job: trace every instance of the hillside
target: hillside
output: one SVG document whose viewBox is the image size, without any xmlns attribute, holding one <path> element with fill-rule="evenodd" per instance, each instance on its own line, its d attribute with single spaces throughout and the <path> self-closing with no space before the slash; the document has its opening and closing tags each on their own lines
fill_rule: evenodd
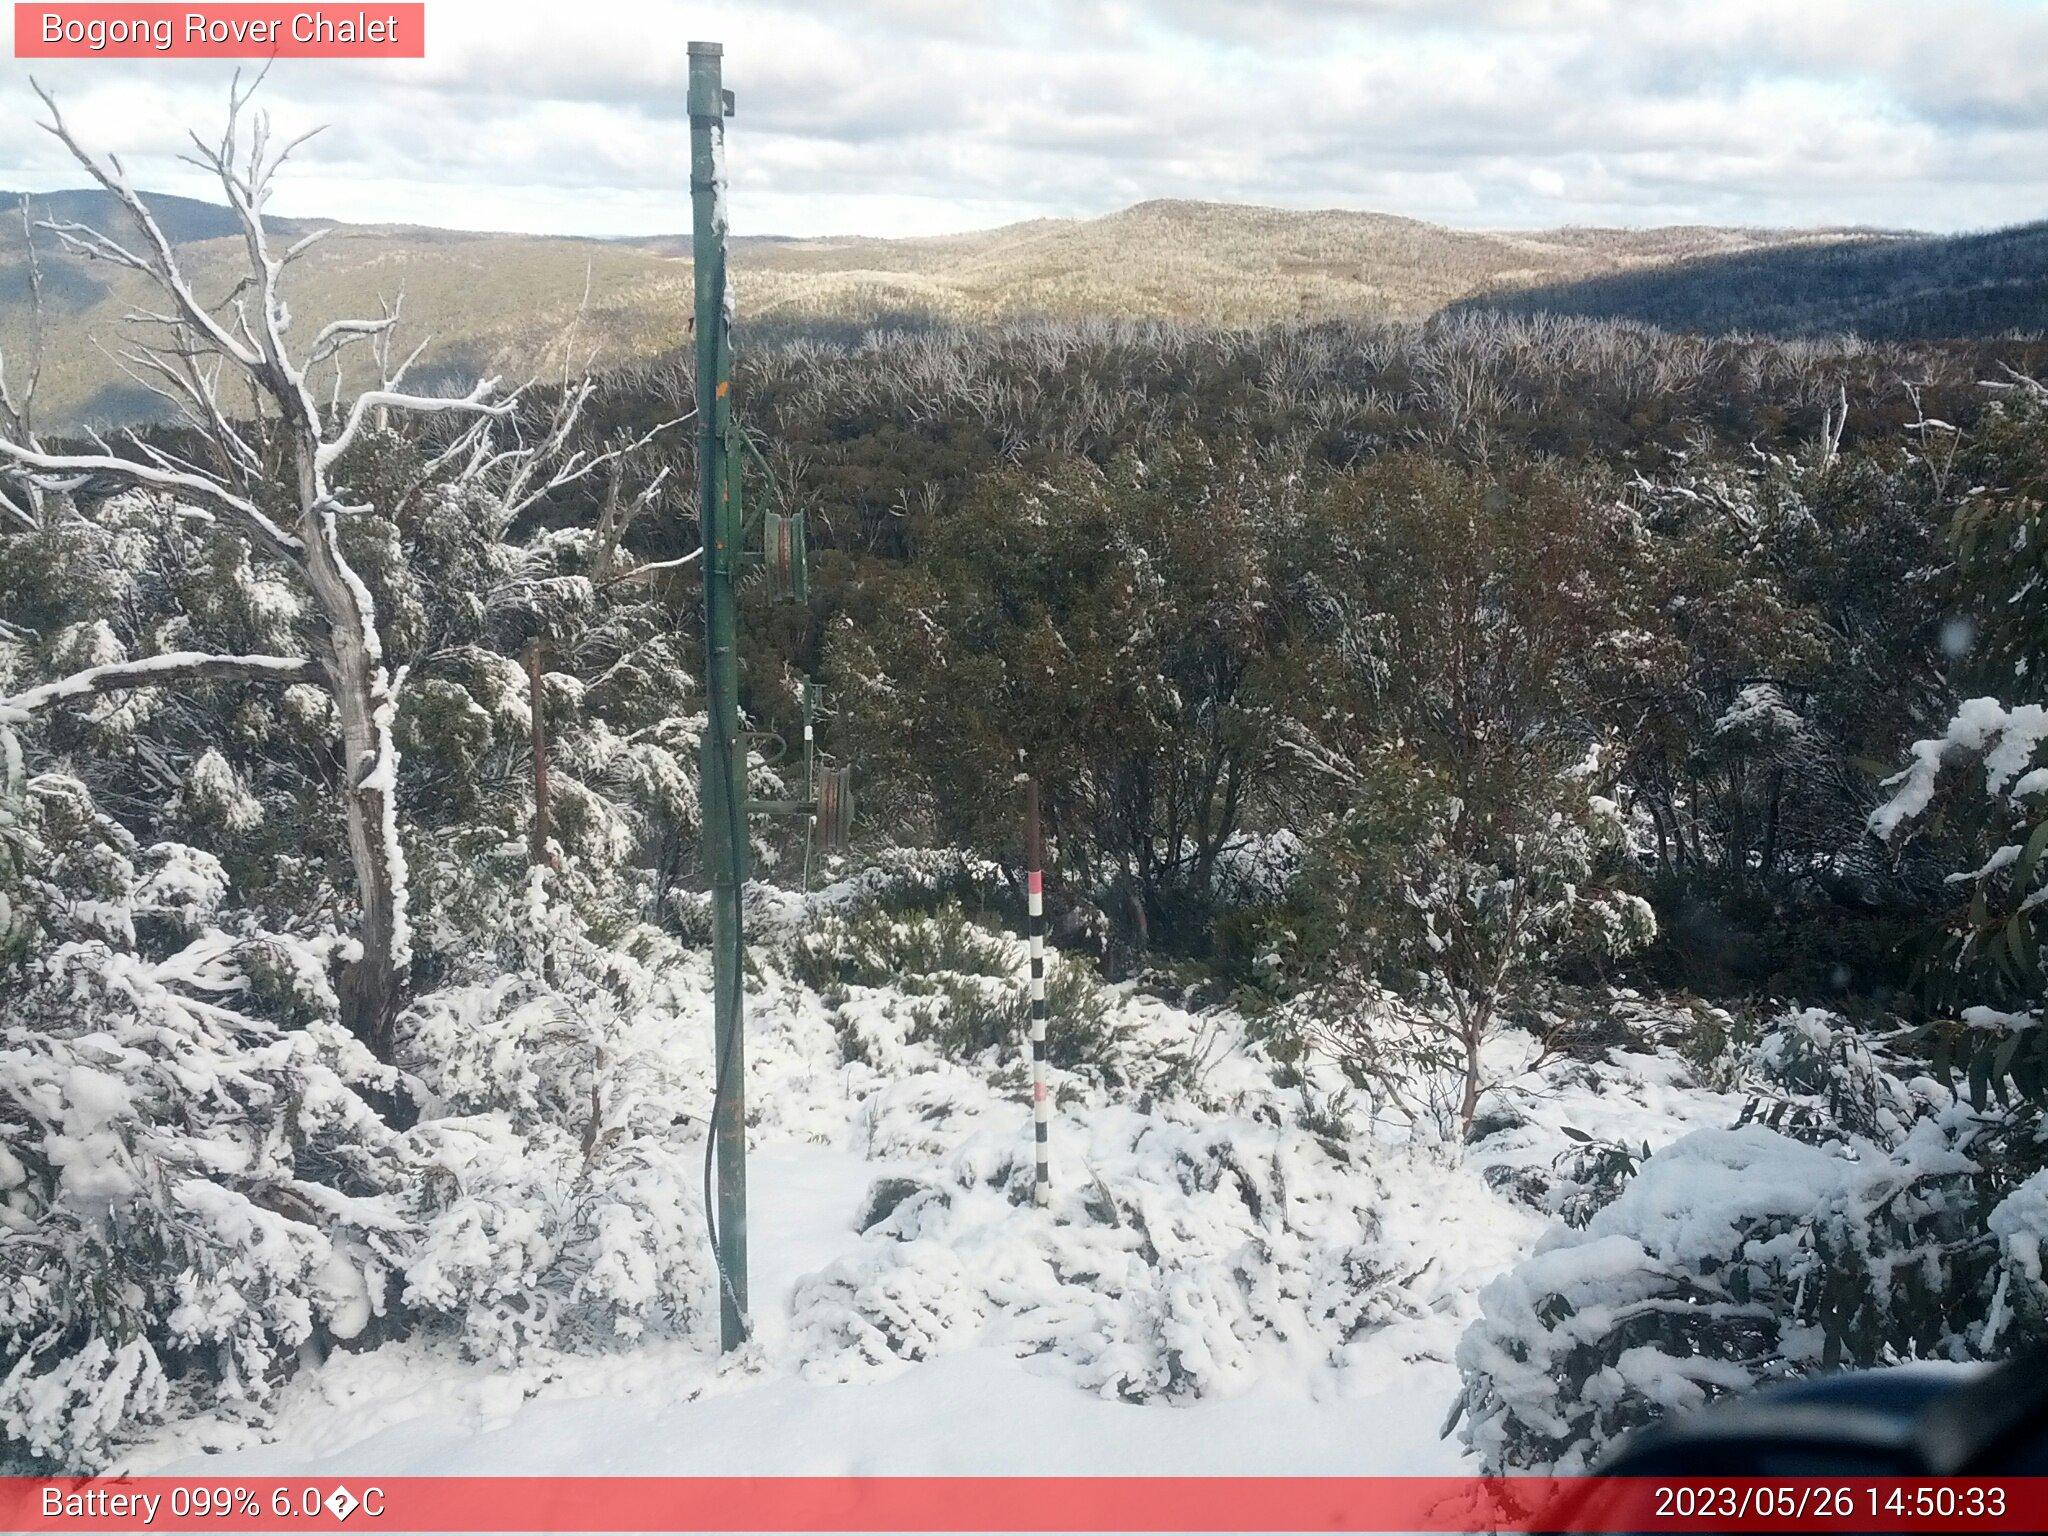
<svg viewBox="0 0 2048 1536">
<path fill-rule="evenodd" d="M 739 238 L 734 244 L 737 305 L 743 320 L 864 322 L 909 315 L 970 322 L 1033 314 L 1143 316 L 1233 325 L 1330 316 L 1418 317 L 1480 291 L 1575 281 L 1691 257 L 1836 238 L 1846 233 L 1699 228 L 1474 233 L 1375 213 L 1289 210 L 1158 200 L 1093 220 L 1042 220 L 955 236 L 904 240 Z M 588 283 L 588 306 L 573 335 L 573 351 L 611 362 L 667 351 L 687 335 L 690 282 L 687 239 L 623 241 L 467 233 L 415 227 L 342 225 L 295 268 L 294 308 L 309 330 L 339 315 L 371 313 L 402 291 L 413 335 L 432 334 L 431 356 L 442 375 L 558 369 Z M 146 414 L 153 402 L 105 354 L 143 290 L 134 275 L 69 256 L 47 235 L 37 238 L 45 280 L 47 358 L 40 395 L 42 421 L 52 425 Z M 155 197 L 167 235 L 182 248 L 201 293 L 226 295 L 238 276 L 243 253 L 224 210 L 187 199 Z M 0 344 L 17 360 L 27 343 L 27 270 L 18 225 L 0 224 Z M 31 214 L 120 227 L 104 194 L 72 191 L 32 199 Z M 319 221 L 278 220 L 280 233 L 296 237 Z"/>
<path fill-rule="evenodd" d="M 337 316 L 378 314 L 380 302 L 402 298 L 411 339 L 431 338 L 432 378 L 490 371 L 515 376 L 562 365 L 562 344 L 589 288 L 588 308 L 574 338 L 579 357 L 595 347 L 604 361 L 649 354 L 675 345 L 687 324 L 689 265 L 630 248 L 587 240 L 465 233 L 407 226 L 332 225 L 333 233 L 295 262 L 289 281 L 294 313 L 307 336 Z M 37 233 L 45 302 L 46 360 L 38 394 L 39 420 L 48 425 L 147 415 L 154 401 L 105 354 L 123 335 L 122 319 L 148 292 L 138 274 L 71 255 L 50 234 Z M 201 297 L 224 298 L 246 269 L 246 253 L 226 211 L 189 200 L 149 196 Z M 12 214 L 0 223 L 0 341 L 15 377 L 26 349 L 28 272 L 20 224 Z M 103 194 L 79 192 L 33 200 L 31 213 L 90 223 L 125 241 L 131 234 Z M 292 239 L 329 221 L 276 220 L 277 233 Z"/>
<path fill-rule="evenodd" d="M 2048 331 L 2048 221 L 1984 233 L 1950 237 L 1867 237 L 1706 255 L 1652 268 L 1640 268 L 1492 293 L 1465 302 L 1461 307 L 1525 315 L 1541 311 L 1652 323 L 1669 329 L 1712 334 L 1741 330 L 1789 337 L 1852 331 L 1873 339 L 1949 338 Z"/>
<path fill-rule="evenodd" d="M 973 234 L 914 240 L 835 239 L 743 242 L 735 250 L 741 313 L 765 316 L 861 317 L 908 311 L 969 320 L 1032 314 L 1112 314 L 1233 324 L 1336 316 L 1419 317 L 1480 290 L 1575 279 L 1685 257 L 1846 234 L 1693 227 L 1640 230 L 1465 231 L 1379 213 L 1293 210 L 1162 199 L 1093 220 L 1037 220 Z"/>
</svg>

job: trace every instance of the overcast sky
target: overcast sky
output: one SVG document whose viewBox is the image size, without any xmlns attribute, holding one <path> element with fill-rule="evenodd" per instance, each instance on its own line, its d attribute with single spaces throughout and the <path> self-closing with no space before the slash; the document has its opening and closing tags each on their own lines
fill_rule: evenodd
<svg viewBox="0 0 2048 1536">
<path fill-rule="evenodd" d="M 424 62 L 280 61 L 264 93 L 281 128 L 330 124 L 282 186 L 274 212 L 538 232 L 636 234 L 687 228 L 686 40 L 720 39 L 739 109 L 730 140 L 737 232 L 931 234 L 1045 215 L 1094 215 L 1154 196 L 1387 211 L 1474 228 L 1687 222 L 1976 228 L 2048 217 L 2048 0 L 869 0 L 814 4 L 699 4 L 678 0 L 430 0 Z M 82 139 L 124 153 L 141 185 L 204 195 L 174 155 L 185 126 L 217 124 L 231 66 L 206 60 L 38 62 Z M 79 183 L 52 141 L 35 130 L 26 62 L 6 61 L 0 173 L 36 191 Z"/>
</svg>

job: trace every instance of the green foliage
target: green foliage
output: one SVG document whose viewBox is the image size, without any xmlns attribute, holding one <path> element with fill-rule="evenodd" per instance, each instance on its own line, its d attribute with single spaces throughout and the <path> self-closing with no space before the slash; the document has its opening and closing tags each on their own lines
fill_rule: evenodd
<svg viewBox="0 0 2048 1536">
<path fill-rule="evenodd" d="M 1675 331 L 1760 333 L 1792 337 L 1829 336 L 1851 331 L 1868 338 L 1924 338 L 2041 331 L 2048 323 L 2048 285 L 2041 276 L 2048 249 L 2048 225 L 2030 223 L 1999 230 L 1940 237 L 1857 236 L 1654 263 L 1574 281 L 1541 284 L 1461 302 L 1460 308 L 1524 315 L 1571 315 L 1639 321 Z"/>
<path fill-rule="evenodd" d="M 1480 1088 L 1480 1051 L 1504 1001 L 1529 981 L 1573 964 L 1628 955 L 1655 933 L 1650 908 L 1630 891 L 1628 848 L 1606 755 L 1602 715 L 1610 698 L 1634 687 L 1665 653 L 1643 598 L 1644 537 L 1629 517 L 1553 471 L 1530 465 L 1501 480 L 1426 461 L 1397 457 L 1346 477 L 1329 490 L 1324 581 L 1341 619 L 1341 673 L 1323 680 L 1326 708 L 1311 740 L 1345 795 L 1303 878 L 1308 902 L 1319 911 L 1315 979 L 1329 1000 L 1366 977 L 1443 1010 L 1452 1051 L 1424 1050 L 1433 1069 L 1454 1062 L 1463 1079 L 1460 1116 L 1470 1126 Z M 1346 1057 L 1378 1059 L 1373 1010 L 1342 1008 L 1330 1039 Z"/>
<path fill-rule="evenodd" d="M 1742 1056 L 1735 1081 L 1750 1097 L 1737 1127 L 1694 1133 L 1652 1155 L 1577 1133 L 1557 1164 L 1571 1176 L 1547 1195 L 1578 1232 L 1556 1234 L 1480 1295 L 1484 1317 L 1460 1345 L 1469 1441 L 1490 1470 L 1584 1470 L 1616 1436 L 1723 1395 L 1783 1376 L 1917 1359 L 1996 1359 L 2028 1349 L 2048 1298 L 2040 1277 L 2039 1236 L 2048 1202 L 2048 1145 L 2039 1113 L 1980 1113 L 1927 1080 L 1899 1041 L 1877 1045 L 1852 1021 L 1814 1009 L 1784 1017 Z"/>
<path fill-rule="evenodd" d="M 1907 767 L 1888 782 L 1894 798 L 1872 817 L 1873 828 L 1890 842 L 1959 865 L 1944 883 L 1952 895 L 1922 965 L 1926 994 L 1937 1015 L 1907 1038 L 1941 1080 L 1958 1082 L 1979 1108 L 2014 1097 L 2048 1104 L 2048 1046 L 2041 1037 L 2048 888 L 2048 770 L 2043 763 L 2048 714 L 2035 702 L 2048 658 L 2048 630 L 2033 599 L 2045 572 L 2043 496 L 2048 486 L 2048 391 L 2022 382 L 2007 392 L 1976 433 L 1950 453 L 1951 471 L 1966 486 L 1951 526 L 1964 611 L 1951 621 L 1948 643 L 1960 687 L 1980 694 L 1956 705 L 1942 733 L 1914 744 Z"/>
<path fill-rule="evenodd" d="M 947 899 L 934 912 L 901 914 L 878 902 L 848 916 L 829 918 L 797 939 L 791 949 L 792 968 L 802 980 L 824 992 L 849 986 L 892 987 L 924 998 L 914 1039 L 929 1040 L 949 1057 L 966 1060 L 996 1049 L 1016 1052 L 1029 1037 L 1030 1021 L 1026 951 L 1022 945 L 975 923 L 956 900 Z M 1069 1069 L 1107 1062 L 1113 1043 L 1108 1000 L 1085 964 L 1053 951 L 1046 956 L 1047 1048 L 1051 1063 Z"/>
<path fill-rule="evenodd" d="M 930 915 L 899 915 L 878 904 L 848 917 L 828 918 L 798 939 L 793 949 L 794 968 L 801 979 L 820 990 L 835 983 L 876 987 L 893 985 L 906 978 L 941 974 L 989 978 L 1014 977 L 1018 972 L 1012 944 L 972 921 L 957 901 L 946 900 Z"/>
<path fill-rule="evenodd" d="M 956 513 L 911 521 L 918 561 L 864 587 L 858 608 L 839 619 L 828 640 L 828 673 L 882 815 L 901 814 L 927 836 L 999 858 L 1015 857 L 1016 797 L 1009 787 L 1022 765 L 1040 778 L 1047 831 L 1078 891 L 1113 890 L 1110 913 L 1145 939 L 1192 941 L 1204 932 L 1217 859 L 1275 764 L 1277 702 L 1293 659 L 1269 552 L 1290 493 L 1282 480 L 1246 456 L 1218 455 L 1198 444 L 1162 444 L 1101 470 L 1072 459 L 986 477 Z"/>
</svg>

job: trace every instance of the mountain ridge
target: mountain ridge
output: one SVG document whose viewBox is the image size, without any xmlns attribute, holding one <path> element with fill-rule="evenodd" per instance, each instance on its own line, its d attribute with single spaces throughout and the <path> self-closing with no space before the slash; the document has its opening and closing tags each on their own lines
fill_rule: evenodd
<svg viewBox="0 0 2048 1536">
<path fill-rule="evenodd" d="M 1694 226 L 1489 231 L 1456 229 L 1396 214 L 1350 209 L 1296 210 L 1185 199 L 1152 199 L 1094 218 L 1038 218 L 978 231 L 907 238 L 736 236 L 731 247 L 739 318 L 786 328 L 861 326 L 907 319 L 973 324 L 1029 317 L 1113 316 L 1238 326 L 1335 318 L 1419 320 L 1448 306 L 1715 258 L 1783 249 L 1919 239 L 1891 231 Z M 294 311 L 309 328 L 346 315 L 374 314 L 402 292 L 411 336 L 433 333 L 434 378 L 559 372 L 594 351 L 602 365 L 663 355 L 686 339 L 692 300 L 688 241 L 680 235 L 616 238 L 517 234 L 290 217 L 270 221 L 282 236 L 331 228 L 292 268 Z M 78 261 L 46 230 L 34 240 L 43 275 L 47 356 L 39 402 L 46 426 L 137 418 L 156 406 L 99 351 L 145 294 L 142 279 L 111 264 Z M 144 193 L 203 296 L 226 295 L 246 258 L 229 209 L 195 199 Z M 27 342 L 28 255 L 16 220 L 0 217 L 0 344 L 17 360 Z M 127 216 L 104 191 L 76 189 L 31 195 L 31 216 L 103 225 L 119 239 Z"/>
</svg>

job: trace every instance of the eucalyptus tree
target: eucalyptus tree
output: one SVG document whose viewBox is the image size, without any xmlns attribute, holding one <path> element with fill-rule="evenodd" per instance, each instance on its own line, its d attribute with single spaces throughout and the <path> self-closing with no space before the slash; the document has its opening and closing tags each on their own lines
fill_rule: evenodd
<svg viewBox="0 0 2048 1536">
<path fill-rule="evenodd" d="M 328 232 L 319 229 L 280 249 L 264 219 L 278 173 L 309 134 L 280 144 L 238 78 L 221 138 L 210 144 L 193 135 L 191 160 L 216 180 L 241 232 L 242 273 L 224 302 L 206 303 L 179 253 L 116 157 L 98 158 L 80 145 L 49 94 L 38 87 L 52 133 L 124 214 L 132 230 L 124 238 L 72 220 L 43 221 L 68 251 L 139 275 L 149 297 L 130 314 L 130 334 L 115 356 L 131 379 L 161 401 L 176 430 L 91 436 L 84 448 L 49 446 L 14 409 L 0 420 L 0 463 L 14 489 L 6 509 L 29 532 L 80 498 L 126 491 L 150 498 L 162 519 L 209 518 L 245 543 L 249 560 L 288 585 L 304 609 L 288 650 L 228 653 L 181 649 L 103 659 L 0 698 L 0 723 L 18 724 L 39 711 L 115 693 L 208 681 L 313 686 L 330 696 L 343 759 L 339 790 L 359 909 L 356 952 L 340 976 L 343 1021 L 381 1057 L 388 1060 L 412 945 L 398 807 L 394 719 L 408 669 L 389 656 L 371 583 L 350 557 L 351 530 L 389 514 L 371 498 L 393 494 L 353 451 L 408 418 L 451 417 L 416 479 L 438 476 L 510 516 L 625 456 L 662 429 L 601 449 L 579 448 L 577 423 L 592 386 L 566 381 L 551 415 L 536 426 L 520 394 L 487 377 L 463 393 L 435 394 L 405 387 L 425 344 L 400 357 L 393 345 L 399 305 L 373 318 L 336 318 L 297 346 L 286 281 L 292 266 Z M 370 358 L 376 383 L 351 394 L 345 390 L 344 355 Z M 314 382 L 331 374 L 324 402 Z"/>
</svg>

